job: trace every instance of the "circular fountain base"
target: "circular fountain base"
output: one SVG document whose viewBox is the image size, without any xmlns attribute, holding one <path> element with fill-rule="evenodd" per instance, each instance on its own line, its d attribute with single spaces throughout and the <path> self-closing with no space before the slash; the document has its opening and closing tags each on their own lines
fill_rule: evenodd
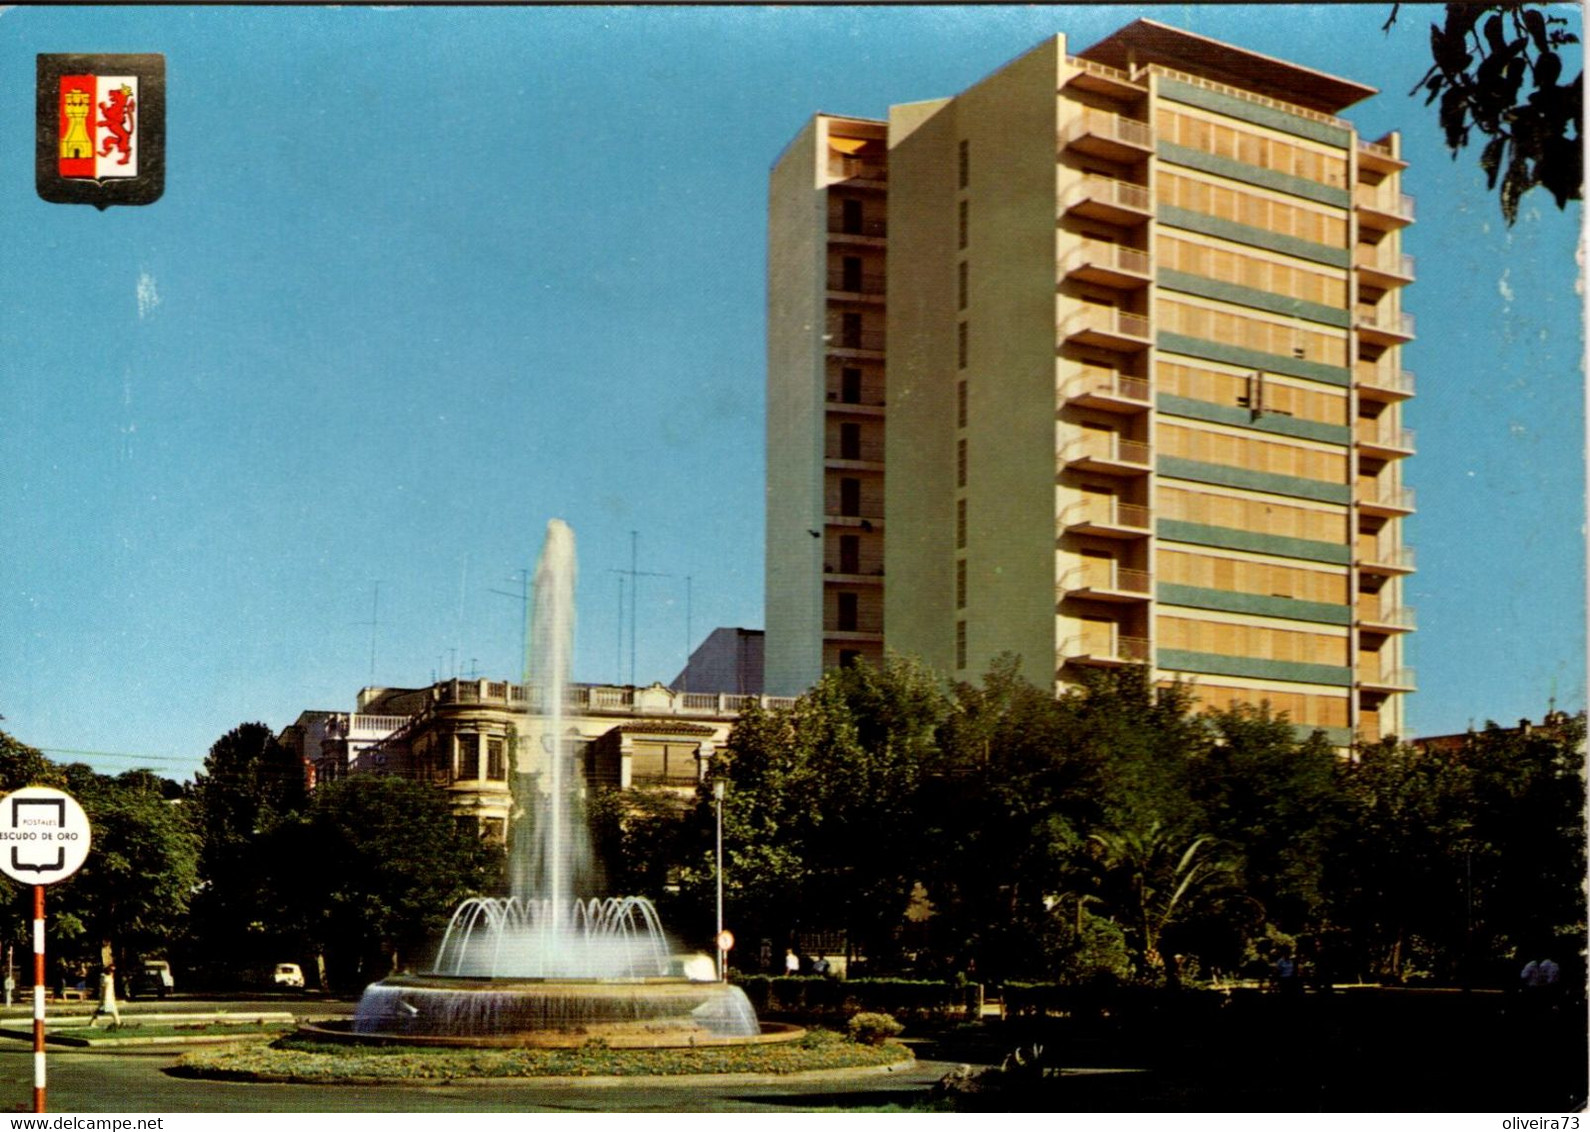
<svg viewBox="0 0 1590 1132">
<path fill-rule="evenodd" d="M 310 1033 L 333 1039 L 447 1046 L 508 1047 L 577 1047 L 598 1040 L 613 1048 L 653 1048 L 750 1044 L 797 1038 L 802 1029 L 758 1023 L 743 990 L 726 984 L 670 978 L 603 980 L 445 977 L 428 975 L 395 975 L 366 988 L 351 1029 L 308 1027 Z"/>
</svg>

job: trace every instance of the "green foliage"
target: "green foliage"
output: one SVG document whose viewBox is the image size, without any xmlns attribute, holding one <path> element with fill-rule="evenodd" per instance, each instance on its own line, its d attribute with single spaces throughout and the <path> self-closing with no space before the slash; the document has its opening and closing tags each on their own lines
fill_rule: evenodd
<svg viewBox="0 0 1590 1132">
<path fill-rule="evenodd" d="M 20 742 L 7 733 L 0 731 L 0 793 L 6 793 L 31 785 L 51 786 L 61 788 L 65 786 L 65 775 L 61 768 L 48 759 L 38 750 Z"/>
<path fill-rule="evenodd" d="M 783 943 L 799 928 L 840 929 L 876 957 L 893 949 L 893 933 L 910 901 L 922 855 L 922 834 L 911 804 L 936 754 L 934 731 L 947 706 L 934 680 L 913 664 L 894 659 L 881 669 L 863 665 L 832 672 L 790 708 L 748 711 L 735 725 L 726 755 L 713 765 L 714 775 L 729 780 L 723 807 L 726 898 L 734 904 L 736 932 L 744 939 L 763 937 Z M 710 780 L 701 786 L 689 836 L 695 855 L 680 872 L 683 912 L 678 922 L 709 923 L 715 876 L 711 857 L 716 817 Z"/>
<path fill-rule="evenodd" d="M 261 723 L 244 723 L 218 740 L 211 748 L 188 794 L 203 836 L 200 863 L 201 888 L 193 908 L 198 952 L 213 959 L 224 957 L 235 967 L 275 962 L 294 941 L 282 928 L 289 915 L 284 908 L 274 836 L 279 826 L 296 818 L 307 802 L 304 768 L 295 753 L 277 742 L 271 730 Z"/>
<path fill-rule="evenodd" d="M 1056 947 L 1081 947 L 1081 936 L 1062 932 L 1052 911 L 1098 900 L 1098 883 L 1087 849 L 1090 830 L 1138 819 L 1193 829 L 1186 789 L 1187 762 L 1202 732 L 1188 714 L 1189 698 L 1180 686 L 1156 690 L 1145 670 L 1133 668 L 1087 675 L 1082 687 L 1059 698 L 1024 682 L 1014 661 L 998 663 L 979 689 L 964 685 L 957 690 L 957 708 L 943 728 L 946 773 L 931 784 L 922 806 L 923 819 L 936 835 L 930 857 L 928 890 L 941 919 L 941 948 L 952 955 L 976 955 L 982 976 L 996 979 L 1045 970 L 1067 959 Z"/>
<path fill-rule="evenodd" d="M 79 873 L 51 890 L 51 902 L 60 916 L 72 916 L 89 940 L 110 952 L 123 972 L 129 971 L 139 955 L 164 953 L 186 930 L 190 900 L 198 879 L 199 838 L 190 807 L 181 801 L 167 799 L 160 778 L 146 771 L 132 771 L 115 778 L 83 773 L 76 767 L 69 768 L 72 793 L 83 806 L 93 831 L 93 847 Z"/>
<path fill-rule="evenodd" d="M 1139 979 L 1156 982 L 1162 976 L 1171 987 L 1179 986 L 1179 972 L 1175 956 L 1162 951 L 1162 939 L 1170 929 L 1190 919 L 1197 911 L 1231 886 L 1232 864 L 1212 838 L 1202 835 L 1186 841 L 1155 821 L 1146 826 L 1098 831 L 1091 836 L 1104 905 L 1113 911 L 1135 963 Z"/>
<path fill-rule="evenodd" d="M 176 785 L 146 770 L 133 770 L 114 777 L 97 774 L 84 764 L 58 765 L 31 747 L 0 731 L 0 791 L 8 792 L 31 784 L 67 789 L 83 806 L 92 830 L 92 849 L 79 873 L 51 888 L 47 904 L 54 959 L 99 963 L 111 958 L 126 971 L 140 954 L 162 953 L 186 932 L 191 898 L 197 882 L 198 837 L 191 808 L 176 797 Z M 19 944 L 31 911 L 23 907 L 30 898 L 25 887 L 0 879 L 0 889 L 16 912 L 10 940 Z"/>
<path fill-rule="evenodd" d="M 1483 975 L 1485 963 L 1555 950 L 1563 957 L 1577 952 L 1585 924 L 1584 721 L 1583 715 L 1521 733 L 1490 726 L 1470 737 L 1461 750 L 1422 750 L 1388 741 L 1362 751 L 1359 761 L 1340 765 L 1337 779 L 1345 813 L 1328 851 L 1332 962 L 1349 972 L 1400 980 L 1419 970 L 1449 980 Z"/>
<path fill-rule="evenodd" d="M 869 1046 L 846 1041 L 837 1034 L 814 1031 L 797 1040 L 758 1045 L 662 1049 L 609 1049 L 592 1046 L 570 1049 L 447 1049 L 353 1044 L 333 1045 L 290 1037 L 268 1046 L 197 1052 L 186 1054 L 173 1071 L 176 1075 L 214 1079 L 360 1083 L 369 1081 L 487 1079 L 544 1076 L 659 1076 L 707 1073 L 787 1074 L 811 1070 L 883 1066 L 911 1060 L 911 1051 L 900 1045 Z"/>
<path fill-rule="evenodd" d="M 760 1016 L 775 1014 L 811 1019 L 839 1019 L 859 1011 L 876 1012 L 917 1019 L 942 1019 L 963 1004 L 965 989 L 950 981 L 895 978 L 864 978 L 841 980 L 801 976 L 738 975 L 734 978 Z"/>
<path fill-rule="evenodd" d="M 1500 186 L 1500 208 L 1509 226 L 1516 222 L 1519 200 L 1531 187 L 1546 187 L 1560 208 L 1582 196 L 1582 70 L 1565 83 L 1564 50 L 1578 44 L 1578 37 L 1565 30 L 1566 18 L 1548 14 L 1548 6 L 1511 0 L 1498 4 L 1447 3 L 1444 22 L 1430 25 L 1433 64 L 1412 93 L 1425 92 L 1427 105 L 1439 102 L 1439 121 L 1455 158 L 1477 132 L 1486 139 L 1479 159 L 1490 189 Z"/>
<path fill-rule="evenodd" d="M 360 776 L 336 781 L 317 788 L 302 819 L 280 828 L 272 846 L 282 876 L 292 878 L 290 892 L 299 927 L 348 983 L 361 984 L 401 966 L 406 958 L 418 959 L 427 943 L 439 938 L 453 909 L 463 898 L 488 890 L 501 872 L 500 850 L 482 841 L 471 824 L 458 823 L 445 793 L 430 783 L 388 776 Z"/>
<path fill-rule="evenodd" d="M 852 1041 L 867 1045 L 878 1046 L 901 1033 L 905 1027 L 888 1013 L 862 1012 L 852 1016 L 847 1023 L 846 1030 Z"/>
<path fill-rule="evenodd" d="M 599 788 L 591 792 L 585 807 L 596 858 L 602 866 L 606 892 L 649 897 L 655 901 L 665 900 L 670 869 L 679 858 L 682 832 L 681 807 L 677 795 L 667 790 Z"/>
<path fill-rule="evenodd" d="M 1201 813 L 1205 829 L 1223 844 L 1234 867 L 1240 871 L 1243 889 L 1265 918 L 1294 932 L 1319 918 L 1322 903 L 1321 884 L 1326 841 L 1340 818 L 1333 777 L 1338 757 L 1319 733 L 1300 744 L 1294 739 L 1290 722 L 1265 706 L 1239 705 L 1209 714 L 1210 740 L 1199 748 L 1189 764 L 1190 795 Z"/>
</svg>

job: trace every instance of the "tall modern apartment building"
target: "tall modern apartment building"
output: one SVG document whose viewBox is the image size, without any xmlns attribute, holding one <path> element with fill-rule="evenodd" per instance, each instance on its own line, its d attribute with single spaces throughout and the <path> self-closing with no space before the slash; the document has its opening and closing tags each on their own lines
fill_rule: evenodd
<svg viewBox="0 0 1590 1132">
<path fill-rule="evenodd" d="M 1027 677 L 1067 685 L 1086 667 L 1150 664 L 1159 680 L 1185 679 L 1206 705 L 1267 701 L 1305 731 L 1322 727 L 1338 744 L 1402 730 L 1400 700 L 1414 685 L 1402 649 L 1413 619 L 1401 596 L 1413 560 L 1400 529 L 1413 504 L 1400 467 L 1413 448 L 1401 414 L 1413 384 L 1399 357 L 1413 330 L 1400 296 L 1413 274 L 1400 237 L 1412 216 L 1396 134 L 1368 142 L 1337 114 L 1373 88 L 1148 21 L 1138 21 L 1074 56 L 1057 35 L 956 97 L 892 107 L 877 177 L 852 190 L 843 145 L 880 125 L 817 117 L 773 172 L 769 381 L 768 690 L 783 693 L 839 661 L 840 614 L 865 610 L 890 646 L 959 679 L 976 680 L 1001 653 L 1019 654 Z M 887 264 L 874 248 L 885 283 L 876 298 L 831 286 L 848 253 L 832 227 L 835 204 L 855 195 L 888 219 Z M 849 503 L 888 544 L 879 624 L 871 578 L 836 570 Z M 886 407 L 845 411 L 846 328 L 875 333 L 863 374 L 884 383 Z M 865 443 L 884 430 L 882 461 L 846 462 L 843 426 L 856 420 Z"/>
<path fill-rule="evenodd" d="M 859 659 L 877 662 L 883 656 L 884 438 L 888 123 L 818 114 L 795 139 L 775 166 L 770 191 L 768 445 L 765 687 L 799 695 L 826 669 Z"/>
</svg>

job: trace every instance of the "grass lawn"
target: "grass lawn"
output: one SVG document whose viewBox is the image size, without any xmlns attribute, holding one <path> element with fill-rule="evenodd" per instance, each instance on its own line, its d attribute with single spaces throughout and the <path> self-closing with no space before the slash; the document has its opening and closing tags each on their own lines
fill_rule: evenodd
<svg viewBox="0 0 1590 1132">
<path fill-rule="evenodd" d="M 294 1037 L 250 1048 L 191 1052 L 183 1056 L 173 1073 L 213 1079 L 298 1082 L 364 1082 L 553 1076 L 659 1076 L 732 1073 L 785 1074 L 811 1070 L 884 1066 L 911 1060 L 911 1051 L 893 1041 L 880 1046 L 857 1044 L 829 1031 L 812 1031 L 799 1040 L 759 1046 L 664 1049 L 608 1049 L 595 1045 L 572 1049 L 468 1049 L 330 1044 Z"/>
</svg>

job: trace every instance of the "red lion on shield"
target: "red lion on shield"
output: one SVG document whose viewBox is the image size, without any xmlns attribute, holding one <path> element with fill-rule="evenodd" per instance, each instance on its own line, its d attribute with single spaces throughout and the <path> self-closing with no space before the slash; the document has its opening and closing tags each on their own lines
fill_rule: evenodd
<svg viewBox="0 0 1590 1132">
<path fill-rule="evenodd" d="M 131 153 L 131 138 L 134 128 L 134 115 L 136 103 L 132 96 L 132 88 L 124 84 L 120 88 L 109 92 L 109 101 L 98 103 L 102 116 L 98 125 L 110 132 L 101 145 L 99 156 L 108 156 L 114 147 L 121 155 L 117 164 L 128 165 Z"/>
</svg>

